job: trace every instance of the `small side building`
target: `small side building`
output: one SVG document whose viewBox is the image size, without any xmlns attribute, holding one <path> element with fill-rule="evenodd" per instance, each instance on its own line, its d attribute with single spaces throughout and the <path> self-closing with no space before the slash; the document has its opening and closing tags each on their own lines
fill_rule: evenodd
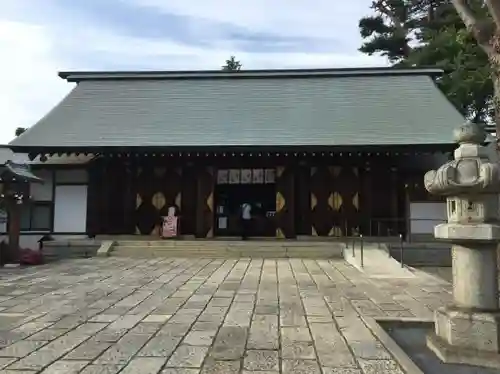
<svg viewBox="0 0 500 374">
<path fill-rule="evenodd" d="M 303 236 L 342 237 L 361 233 L 367 236 L 385 236 L 430 234 L 434 225 L 445 218 L 444 204 L 429 197 L 422 184 L 424 172 L 443 163 L 453 149 L 450 133 L 465 120 L 438 89 L 433 80 L 442 73 L 433 69 L 366 68 L 362 69 L 273 70 L 231 72 L 213 71 L 165 72 L 64 72 L 61 77 L 76 84 L 75 88 L 43 118 L 8 145 L 15 153 L 28 154 L 45 185 L 36 187 L 46 207 L 44 222 L 30 227 L 35 234 L 70 235 L 157 235 L 160 219 L 174 203 L 181 211 L 181 235 L 207 238 L 239 235 L 238 214 L 241 203 L 250 202 L 254 208 L 253 236 L 291 239 Z"/>
</svg>

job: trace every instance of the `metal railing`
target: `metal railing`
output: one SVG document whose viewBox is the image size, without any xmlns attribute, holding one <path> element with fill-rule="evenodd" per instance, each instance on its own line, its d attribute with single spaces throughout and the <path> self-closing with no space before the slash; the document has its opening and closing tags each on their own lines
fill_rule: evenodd
<svg viewBox="0 0 500 374">
<path fill-rule="evenodd" d="M 351 245 L 352 255 L 354 259 L 356 256 L 356 244 L 358 241 L 359 245 L 360 265 L 363 269 L 364 265 L 364 238 L 362 234 L 356 236 L 352 236 L 351 241 Z M 404 242 L 404 238 L 403 234 L 399 234 L 399 238 L 400 262 L 402 268 L 404 268 L 404 251 L 405 247 Z M 385 247 L 389 258 L 392 257 L 389 247 Z M 346 250 L 350 249 L 349 248 L 348 242 L 346 242 Z M 380 250 L 380 244 L 379 247 Z"/>
<path fill-rule="evenodd" d="M 342 236 L 350 237 L 362 234 L 372 239 L 381 238 L 387 239 L 392 238 L 396 241 L 402 234 L 406 241 L 410 241 L 413 234 L 425 234 L 422 232 L 412 232 L 412 226 L 416 223 L 421 223 L 425 222 L 429 223 L 429 226 L 434 226 L 438 224 L 445 223 L 446 219 L 426 218 L 405 219 L 401 218 L 359 218 L 361 219 L 343 220 L 339 226 L 342 227 Z M 431 230 L 427 233 L 431 235 Z"/>
<path fill-rule="evenodd" d="M 361 267 L 364 267 L 364 244 L 363 235 L 361 234 L 360 233 L 357 237 L 355 236 L 352 237 L 352 256 L 355 257 L 356 257 L 355 249 L 356 245 L 356 237 L 359 241 L 360 253 L 360 261 Z"/>
<path fill-rule="evenodd" d="M 379 249 L 384 249 L 387 253 L 388 257 L 392 257 L 390 245 L 386 246 L 381 245 L 385 242 L 392 243 L 392 247 L 397 251 L 399 250 L 399 261 L 402 268 L 404 267 L 405 253 L 405 248 L 406 244 L 411 242 L 411 238 L 412 234 L 411 229 L 412 223 L 419 222 L 430 222 L 434 226 L 447 221 L 443 219 L 429 218 L 401 219 L 403 218 L 370 218 L 372 219 L 344 221 L 344 233 L 348 234 L 350 228 L 356 227 L 360 229 L 354 234 L 346 235 L 346 249 L 349 249 L 349 243 L 351 244 L 352 256 L 356 258 L 356 249 L 359 248 L 360 264 L 364 267 L 364 258 L 365 240 L 375 243 Z"/>
<path fill-rule="evenodd" d="M 404 243 L 403 236 L 404 235 L 400 234 L 400 259 L 401 267 L 404 268 Z M 389 256 L 391 256 L 390 251 L 390 250 L 388 247 Z"/>
</svg>

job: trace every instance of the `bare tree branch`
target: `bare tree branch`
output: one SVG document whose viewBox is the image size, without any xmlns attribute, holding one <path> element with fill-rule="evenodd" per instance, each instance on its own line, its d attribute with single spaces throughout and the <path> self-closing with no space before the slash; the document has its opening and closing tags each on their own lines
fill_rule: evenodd
<svg viewBox="0 0 500 374">
<path fill-rule="evenodd" d="M 487 20 L 479 20 L 469 4 L 469 0 L 451 0 L 457 12 L 467 28 L 475 37 L 478 44 L 490 58 L 496 53 L 490 42 L 493 35 L 491 28 L 491 22 L 487 22 Z M 498 3 L 498 0 L 493 0 L 494 3 Z"/>
<path fill-rule="evenodd" d="M 385 1 L 379 1 L 373 3 L 374 8 L 384 15 L 390 20 L 392 24 L 395 29 L 395 35 L 402 38 L 406 39 L 410 33 L 410 29 L 406 23 L 407 19 L 401 19 L 393 10 L 389 4 Z M 410 45 L 406 41 L 403 54 L 407 57 L 411 51 Z"/>
<path fill-rule="evenodd" d="M 479 23 L 474 13 L 470 7 L 467 0 L 452 0 L 453 3 L 459 15 L 466 26 L 470 31 L 474 32 L 477 27 Z"/>
<path fill-rule="evenodd" d="M 485 2 L 489 11 L 489 12 L 495 23 L 497 30 L 500 26 L 500 1 L 498 0 L 486 0 Z"/>
<path fill-rule="evenodd" d="M 402 34 L 400 35 L 407 35 L 409 30 L 405 27 L 404 20 L 399 19 L 396 14 L 392 11 L 390 7 L 387 3 L 386 1 L 381 1 L 377 6 L 377 7 L 381 13 L 386 15 L 391 21 L 396 29 Z"/>
</svg>

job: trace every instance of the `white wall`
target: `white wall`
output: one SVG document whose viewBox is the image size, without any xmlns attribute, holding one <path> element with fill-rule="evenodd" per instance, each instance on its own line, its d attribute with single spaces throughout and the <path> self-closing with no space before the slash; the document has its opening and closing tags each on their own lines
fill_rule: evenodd
<svg viewBox="0 0 500 374">
<path fill-rule="evenodd" d="M 87 204 L 87 185 L 60 185 L 55 187 L 54 227 L 54 233 L 75 233 L 86 232 Z"/>
<path fill-rule="evenodd" d="M 446 211 L 446 202 L 410 202 L 410 230 L 411 234 L 433 234 L 435 225 L 445 222 L 447 218 Z"/>
</svg>

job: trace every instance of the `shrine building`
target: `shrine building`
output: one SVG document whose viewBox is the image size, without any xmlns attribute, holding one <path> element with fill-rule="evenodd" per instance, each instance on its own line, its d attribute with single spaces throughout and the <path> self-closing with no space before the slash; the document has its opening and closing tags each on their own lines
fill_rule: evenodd
<svg viewBox="0 0 500 374">
<path fill-rule="evenodd" d="M 183 237 L 209 238 L 238 236 L 241 203 L 251 203 L 254 219 L 251 235 L 255 237 L 299 238 L 304 237 L 342 237 L 354 235 L 379 236 L 431 234 L 433 226 L 445 218 L 444 202 L 430 198 L 422 185 L 424 173 L 447 159 L 453 149 L 451 132 L 465 120 L 435 85 L 435 80 L 443 73 L 437 69 L 350 68 L 338 69 L 211 71 L 191 71 L 63 72 L 58 75 L 75 85 L 69 94 L 40 120 L 8 145 L 14 153 L 29 155 L 34 173 L 46 182 L 31 192 L 34 200 L 23 218 L 23 233 L 27 235 L 157 235 L 160 219 L 174 203 L 180 210 L 180 230 Z"/>
</svg>

